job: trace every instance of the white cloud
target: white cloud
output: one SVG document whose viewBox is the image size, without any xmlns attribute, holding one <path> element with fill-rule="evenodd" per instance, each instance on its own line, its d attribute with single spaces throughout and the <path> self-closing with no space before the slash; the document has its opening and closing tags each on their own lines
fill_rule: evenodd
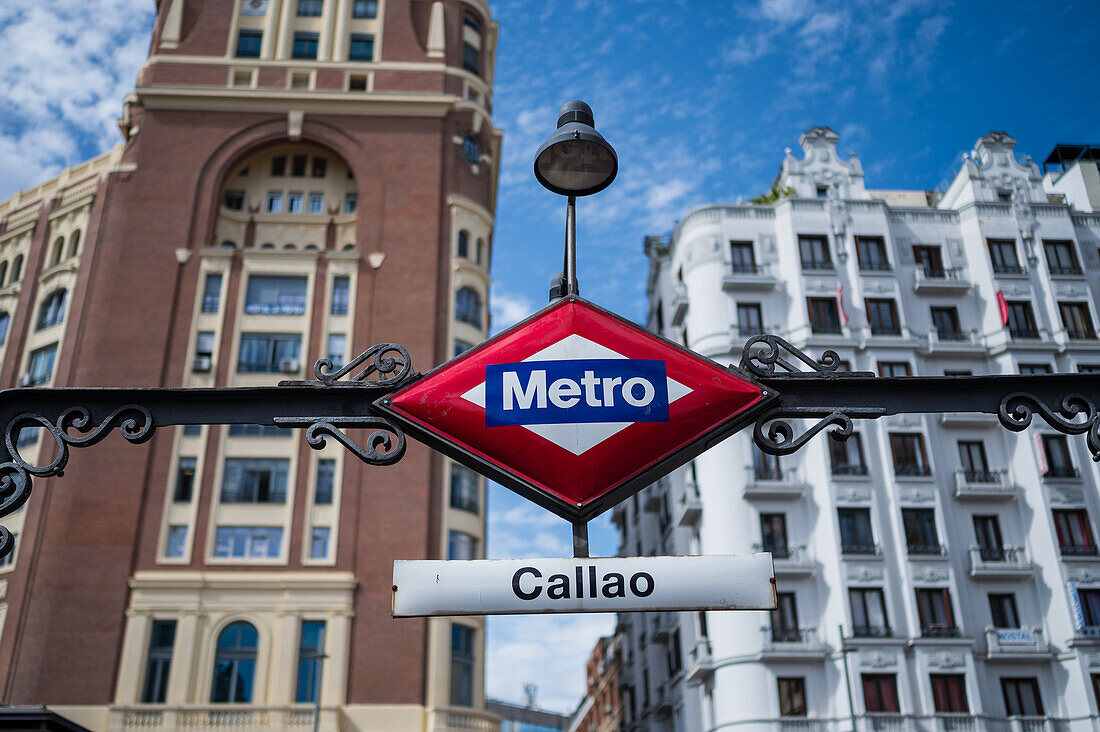
<svg viewBox="0 0 1100 732">
<path fill-rule="evenodd" d="M 532 300 L 526 296 L 500 291 L 495 288 L 490 297 L 492 318 L 492 326 L 494 333 L 502 331 L 522 320 L 535 311 L 535 306 Z M 549 282 L 545 287 L 549 288 Z"/>
</svg>

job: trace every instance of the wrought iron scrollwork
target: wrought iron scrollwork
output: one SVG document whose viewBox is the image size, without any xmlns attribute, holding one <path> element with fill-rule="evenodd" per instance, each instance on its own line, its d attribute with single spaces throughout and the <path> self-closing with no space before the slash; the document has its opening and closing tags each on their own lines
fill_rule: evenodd
<svg viewBox="0 0 1100 732">
<path fill-rule="evenodd" d="M 326 439 L 330 437 L 334 439 L 366 463 L 377 466 L 391 465 L 399 461 L 406 451 L 407 443 L 404 432 L 395 424 L 381 417 L 335 417 L 305 418 L 292 417 L 288 418 L 275 418 L 275 423 L 285 427 L 306 427 L 305 440 L 312 449 L 318 450 L 326 446 Z M 349 437 L 343 428 L 373 428 L 364 445 L 360 445 Z"/>
<path fill-rule="evenodd" d="M 746 341 L 743 348 L 740 367 L 758 376 L 767 377 L 781 376 L 787 374 L 814 374 L 829 375 L 837 373 L 841 360 L 837 352 L 830 350 L 823 351 L 820 359 L 816 360 L 777 335 L 764 334 L 753 336 Z M 806 365 L 809 369 L 800 368 L 796 361 Z M 783 356 L 785 350 L 793 359 Z M 758 348 L 758 344 L 764 344 L 765 348 Z M 782 371 L 777 371 L 777 367 L 781 367 Z"/>
<path fill-rule="evenodd" d="M 753 430 L 753 439 L 761 450 L 769 454 L 782 456 L 792 454 L 802 447 L 812 438 L 830 426 L 834 427 L 829 433 L 830 437 L 839 441 L 845 440 L 852 434 L 854 426 L 851 417 L 838 410 L 825 416 L 803 433 L 796 437 L 794 428 L 788 420 L 817 416 L 817 414 L 801 414 L 796 411 L 777 411 L 766 414 L 758 419 Z"/>
<path fill-rule="evenodd" d="M 1059 404 L 1053 409 L 1033 395 L 1022 392 L 1015 392 L 1004 397 L 999 405 L 998 416 L 1002 425 L 1008 429 L 1017 432 L 1022 431 L 1031 425 L 1035 414 L 1041 416 L 1046 423 L 1059 432 L 1074 435 L 1087 433 L 1087 444 L 1094 460 L 1100 463 L 1100 414 L 1092 401 L 1080 393 L 1075 393 L 1064 396 Z"/>
<path fill-rule="evenodd" d="M 314 373 L 317 379 L 326 385 L 331 386 L 350 384 L 392 388 L 418 377 L 418 373 L 413 370 L 410 356 L 404 347 L 393 343 L 383 343 L 372 346 L 343 366 L 336 370 L 331 360 L 327 358 L 319 359 L 314 366 Z M 349 377 L 354 372 L 361 367 L 362 369 Z"/>
</svg>

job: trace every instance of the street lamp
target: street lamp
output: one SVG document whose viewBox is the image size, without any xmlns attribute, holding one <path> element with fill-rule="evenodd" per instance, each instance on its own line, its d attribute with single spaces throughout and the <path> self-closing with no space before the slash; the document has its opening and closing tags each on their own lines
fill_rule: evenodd
<svg viewBox="0 0 1100 732">
<path fill-rule="evenodd" d="M 594 129 L 594 119 L 591 108 L 581 100 L 571 100 L 563 105 L 559 113 L 557 128 L 538 149 L 534 162 L 534 172 L 537 179 L 548 190 L 567 197 L 567 213 L 564 267 L 551 289 L 551 299 L 580 294 L 576 277 L 576 237 L 575 198 L 596 193 L 608 187 L 616 177 L 618 164 L 615 149 Z"/>
</svg>

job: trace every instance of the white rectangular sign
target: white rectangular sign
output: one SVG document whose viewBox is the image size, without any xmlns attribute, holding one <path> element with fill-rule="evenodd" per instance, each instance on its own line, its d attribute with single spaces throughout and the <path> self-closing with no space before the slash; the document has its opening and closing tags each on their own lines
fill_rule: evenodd
<svg viewBox="0 0 1100 732">
<path fill-rule="evenodd" d="M 608 612 L 665 610 L 740 609 L 771 610 L 776 608 L 772 555 L 765 553 L 753 555 L 551 559 L 490 560 L 457 561 L 453 560 L 395 561 L 393 579 L 393 615 L 397 617 L 539 613 Z"/>
</svg>

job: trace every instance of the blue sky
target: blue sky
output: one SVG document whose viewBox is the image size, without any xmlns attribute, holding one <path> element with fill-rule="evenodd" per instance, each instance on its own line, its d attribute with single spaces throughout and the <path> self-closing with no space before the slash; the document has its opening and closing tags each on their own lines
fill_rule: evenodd
<svg viewBox="0 0 1100 732">
<path fill-rule="evenodd" d="M 946 2 L 942 0 L 760 0 L 722 3 L 681 0 L 489 0 L 500 27 L 494 117 L 505 133 L 492 273 L 494 328 L 501 329 L 543 305 L 550 277 L 560 269 L 564 200 L 540 188 L 531 172 L 533 152 L 554 127 L 558 107 L 570 97 L 591 103 L 598 127 L 619 152 L 620 172 L 615 185 L 578 205 L 579 271 L 582 295 L 635 320 L 644 316 L 644 235 L 665 233 L 694 205 L 748 199 L 768 189 L 787 146 L 797 150 L 798 133 L 813 125 L 829 125 L 840 133 L 840 152 L 854 151 L 863 162 L 869 188 L 934 188 L 951 175 L 959 155 L 990 129 L 1005 130 L 1019 140 L 1017 151 L 1042 160 L 1055 142 L 1100 142 L 1100 73 L 1095 42 L 1100 3 Z M 113 124 L 145 53 L 153 0 L 3 0 L 0 17 L 0 199 L 110 147 L 120 138 Z M 497 697 L 520 701 L 524 682 L 537 682 L 542 707 L 571 711 L 584 689 L 583 662 L 597 637 L 613 628 L 610 616 L 492 618 L 489 629 L 488 692 Z M 569 525 L 496 487 L 490 496 L 490 556 L 566 556 L 570 551 Z M 606 516 L 593 523 L 593 554 L 614 554 L 618 542 Z"/>
</svg>

